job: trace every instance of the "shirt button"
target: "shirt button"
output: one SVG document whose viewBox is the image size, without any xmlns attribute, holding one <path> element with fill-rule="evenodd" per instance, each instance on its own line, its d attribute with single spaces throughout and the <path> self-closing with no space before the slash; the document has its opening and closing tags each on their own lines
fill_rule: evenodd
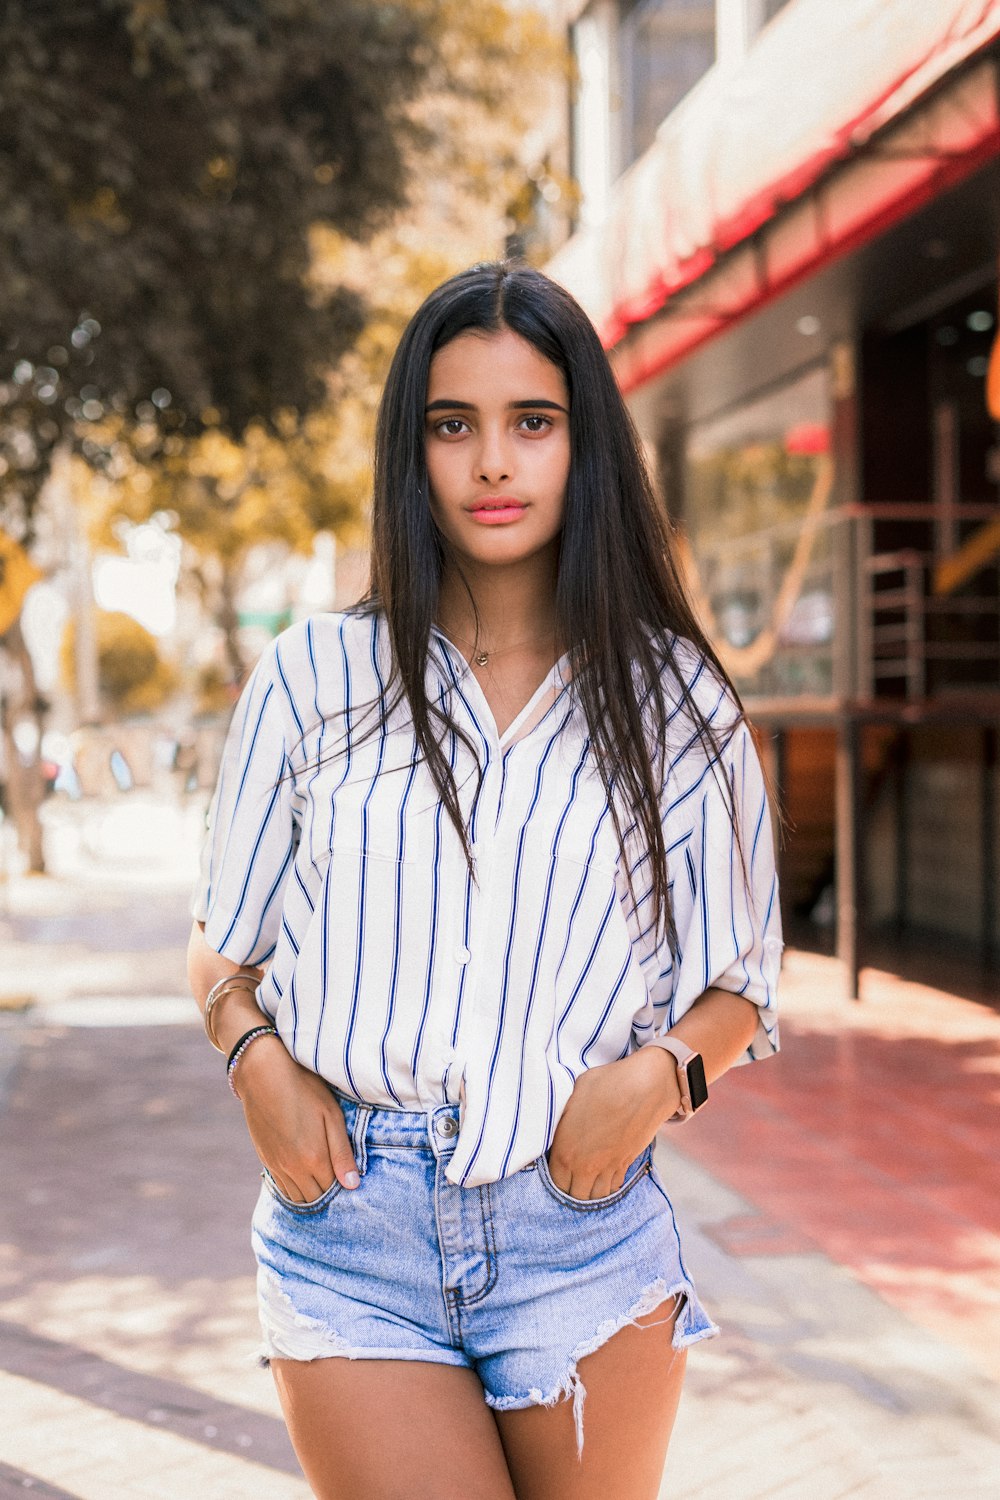
<svg viewBox="0 0 1000 1500">
<path fill-rule="evenodd" d="M 455 956 L 458 963 L 463 965 L 468 963 L 471 958 L 471 950 L 465 946 L 459 946 L 455 952 Z"/>
<path fill-rule="evenodd" d="M 446 1116 L 437 1121 L 437 1128 L 439 1135 L 449 1138 L 457 1134 L 458 1130 L 458 1124 L 456 1120 L 450 1116 Z"/>
</svg>

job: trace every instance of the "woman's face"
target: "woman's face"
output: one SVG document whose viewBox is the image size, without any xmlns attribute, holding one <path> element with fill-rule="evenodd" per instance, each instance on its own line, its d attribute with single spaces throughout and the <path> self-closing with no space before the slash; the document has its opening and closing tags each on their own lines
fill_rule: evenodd
<svg viewBox="0 0 1000 1500">
<path fill-rule="evenodd" d="M 430 363 L 425 420 L 425 446 L 432 515 L 437 525 L 461 558 L 482 565 L 511 565 L 550 549 L 555 556 L 562 523 L 570 460 L 569 399 L 564 375 L 523 338 L 508 329 L 492 334 L 465 332 L 438 350 Z"/>
</svg>

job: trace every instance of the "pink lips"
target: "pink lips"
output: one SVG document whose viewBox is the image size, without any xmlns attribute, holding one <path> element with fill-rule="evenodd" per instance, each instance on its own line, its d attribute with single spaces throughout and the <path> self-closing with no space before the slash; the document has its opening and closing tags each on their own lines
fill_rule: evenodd
<svg viewBox="0 0 1000 1500">
<path fill-rule="evenodd" d="M 527 508 L 523 503 L 511 499 L 499 497 L 478 502 L 468 512 L 473 519 L 486 525 L 508 523 L 519 518 Z"/>
</svg>

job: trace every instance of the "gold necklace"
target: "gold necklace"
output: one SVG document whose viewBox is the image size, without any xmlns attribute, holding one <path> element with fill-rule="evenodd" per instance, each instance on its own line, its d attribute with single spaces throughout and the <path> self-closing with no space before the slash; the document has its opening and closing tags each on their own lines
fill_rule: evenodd
<svg viewBox="0 0 1000 1500">
<path fill-rule="evenodd" d="M 497 648 L 492 648 L 488 651 L 478 651 L 473 658 L 476 664 L 482 667 L 488 665 L 492 657 L 504 654 L 522 647 L 554 636 L 555 632 L 552 630 L 524 640 L 520 642 Z M 458 638 L 456 644 L 471 644 Z"/>
</svg>

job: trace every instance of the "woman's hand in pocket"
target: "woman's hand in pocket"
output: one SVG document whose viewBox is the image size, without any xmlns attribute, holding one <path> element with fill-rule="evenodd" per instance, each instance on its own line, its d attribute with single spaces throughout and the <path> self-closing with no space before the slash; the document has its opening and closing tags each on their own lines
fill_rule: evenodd
<svg viewBox="0 0 1000 1500">
<path fill-rule="evenodd" d="M 572 1197 L 585 1200 L 612 1195 L 622 1184 L 628 1167 L 651 1142 L 663 1120 L 673 1113 L 679 1101 L 673 1058 L 659 1048 L 646 1048 L 618 1061 L 592 1067 L 579 1076 L 557 1126 L 548 1155 L 549 1172 L 557 1188 Z"/>
<path fill-rule="evenodd" d="M 241 1057 L 235 1080 L 254 1149 L 281 1193 L 293 1202 L 310 1202 L 324 1194 L 336 1178 L 348 1190 L 358 1187 L 360 1179 L 341 1108 L 326 1083 L 316 1074 L 296 1063 L 278 1037 L 259 1040 Z"/>
</svg>

